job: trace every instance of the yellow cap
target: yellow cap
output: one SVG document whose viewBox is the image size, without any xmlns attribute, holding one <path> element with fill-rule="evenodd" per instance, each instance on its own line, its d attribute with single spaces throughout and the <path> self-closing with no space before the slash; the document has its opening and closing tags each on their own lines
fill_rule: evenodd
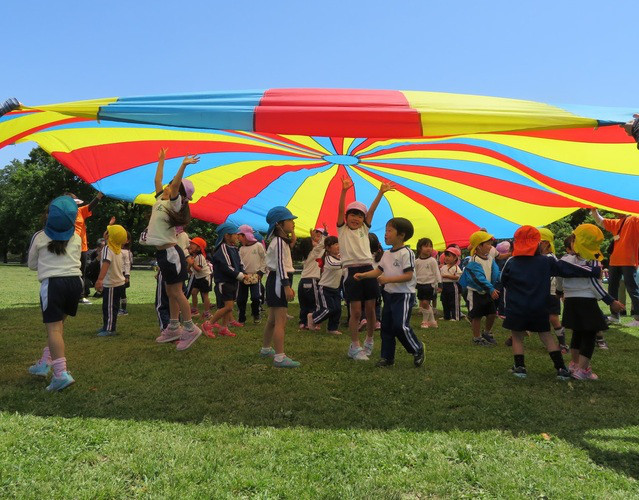
<svg viewBox="0 0 639 500">
<path fill-rule="evenodd" d="M 541 241 L 547 241 L 550 245 L 551 252 L 554 254 L 555 253 L 554 240 L 554 234 L 547 228 L 538 228 L 539 231 L 541 236 Z"/>
<path fill-rule="evenodd" d="M 492 235 L 484 231 L 475 231 L 470 237 L 470 242 L 469 246 L 470 254 L 474 256 L 476 247 L 485 242 L 493 239 Z"/>
<path fill-rule="evenodd" d="M 578 255 L 587 260 L 603 260 L 603 256 L 600 249 L 601 244 L 604 240 L 604 236 L 601 230 L 596 226 L 592 224 L 582 224 L 573 231 L 575 237 L 575 241 L 573 245 L 574 250 Z"/>
<path fill-rule="evenodd" d="M 107 243 L 110 249 L 117 255 L 121 253 L 121 248 L 123 244 L 127 242 L 127 233 L 125 229 L 120 225 L 107 225 L 108 238 Z"/>
</svg>

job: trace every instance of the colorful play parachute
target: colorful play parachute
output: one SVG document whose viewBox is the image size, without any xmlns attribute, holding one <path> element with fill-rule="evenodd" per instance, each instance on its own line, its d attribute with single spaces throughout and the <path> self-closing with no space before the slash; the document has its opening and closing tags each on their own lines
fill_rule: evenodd
<svg viewBox="0 0 639 500">
<path fill-rule="evenodd" d="M 224 92 L 103 99 L 32 107 L 24 105 L 0 118 L 0 147 L 16 142 L 34 141 L 95 188 L 114 198 L 150 204 L 153 200 L 153 180 L 159 148 L 169 147 L 164 180 L 170 181 L 185 154 L 200 154 L 202 160 L 185 174 L 196 186 L 192 212 L 195 217 L 216 223 L 230 221 L 266 230 L 265 215 L 272 206 L 285 205 L 296 215 L 299 234 L 326 221 L 333 232 L 342 178 L 350 177 L 355 185 L 347 197 L 370 204 L 382 182 L 391 181 L 398 189 L 387 194 L 374 217 L 373 230 L 382 235 L 386 221 L 393 216 L 407 217 L 415 224 L 415 237 L 430 236 L 438 249 L 449 243 L 465 244 L 473 231 L 483 226 L 498 237 L 510 237 L 520 224 L 545 225 L 581 207 L 593 206 L 639 214 L 639 155 L 632 139 L 617 125 L 631 119 L 634 109 L 559 106 L 511 99 L 426 92 L 306 89 L 280 89 L 255 92 Z"/>
</svg>

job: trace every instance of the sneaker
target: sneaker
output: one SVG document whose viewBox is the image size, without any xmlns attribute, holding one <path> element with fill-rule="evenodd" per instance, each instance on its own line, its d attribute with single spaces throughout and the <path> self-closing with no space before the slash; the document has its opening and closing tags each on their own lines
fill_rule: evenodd
<svg viewBox="0 0 639 500">
<path fill-rule="evenodd" d="M 79 300 L 79 304 L 89 305 L 93 304 L 85 297 L 83 297 L 83 298 Z"/>
<path fill-rule="evenodd" d="M 380 321 L 376 321 L 375 328 L 376 331 L 380 331 L 381 329 L 381 323 Z"/>
<path fill-rule="evenodd" d="M 574 373 L 578 368 L 577 364 L 572 361 L 571 360 L 568 366 L 568 370 L 570 373 Z"/>
<path fill-rule="evenodd" d="M 191 308 L 191 317 L 197 317 L 199 316 L 199 312 L 197 308 Z"/>
<path fill-rule="evenodd" d="M 365 350 L 361 347 L 356 347 L 352 348 L 349 348 L 348 353 L 348 357 L 355 360 L 369 360 L 369 358 L 364 351 Z"/>
<path fill-rule="evenodd" d="M 366 329 L 367 321 L 366 319 L 362 319 L 360 322 L 358 329 L 360 332 Z"/>
<path fill-rule="evenodd" d="M 38 361 L 38 362 L 28 368 L 28 371 L 30 374 L 42 377 L 47 377 L 52 367 L 53 366 L 41 360 Z"/>
<path fill-rule="evenodd" d="M 578 380 L 596 380 L 599 378 L 592 370 L 590 366 L 585 370 L 578 368 L 572 372 L 572 377 Z"/>
<path fill-rule="evenodd" d="M 236 334 L 232 332 L 227 328 L 229 327 L 223 327 L 217 332 L 219 336 L 236 337 Z"/>
<path fill-rule="evenodd" d="M 364 347 L 363 347 L 365 355 L 369 356 L 373 353 L 374 342 L 371 338 L 370 340 L 367 338 L 364 343 Z"/>
<path fill-rule="evenodd" d="M 76 382 L 68 371 L 63 371 L 59 377 L 53 376 L 50 383 L 46 388 L 47 391 L 61 391 Z"/>
<path fill-rule="evenodd" d="M 625 326 L 630 327 L 639 327 L 639 320 L 633 319 L 633 320 L 625 325 Z"/>
<path fill-rule="evenodd" d="M 202 331 L 200 328 L 194 325 L 193 329 L 189 331 L 184 329 L 182 335 L 177 343 L 176 348 L 179 351 L 185 350 L 191 346 L 197 339 L 201 335 Z"/>
<path fill-rule="evenodd" d="M 102 330 L 96 334 L 99 337 L 104 337 L 113 336 L 117 335 L 115 331 Z"/>
<path fill-rule="evenodd" d="M 424 361 L 424 349 L 423 347 L 417 351 L 414 355 L 414 366 L 417 367 L 423 366 L 422 365 Z"/>
<path fill-rule="evenodd" d="M 286 356 L 285 356 L 283 360 L 279 361 L 274 360 L 273 362 L 273 366 L 279 368 L 296 368 L 300 366 L 300 362 L 292 360 L 292 359 Z"/>
<path fill-rule="evenodd" d="M 156 338 L 156 343 L 164 343 L 171 342 L 177 340 L 181 337 L 182 333 L 182 328 L 170 329 L 168 327 L 161 331 L 161 335 Z"/>
<path fill-rule="evenodd" d="M 209 338 L 216 338 L 216 337 L 213 326 L 209 321 L 205 321 L 202 325 L 202 329 L 204 334 Z"/>
<path fill-rule="evenodd" d="M 342 332 L 338 330 L 327 330 L 327 333 L 334 335 L 342 335 Z"/>
<path fill-rule="evenodd" d="M 429 328 L 429 323 L 427 322 L 422 322 L 420 326 L 420 328 L 425 329 Z"/>
<path fill-rule="evenodd" d="M 261 322 L 261 318 L 258 316 L 253 318 L 253 323 L 255 324 L 259 324 Z"/>
<path fill-rule="evenodd" d="M 205 319 L 209 319 L 211 316 L 211 315 L 210 311 L 205 311 L 202 313 L 202 317 Z"/>
<path fill-rule="evenodd" d="M 481 337 L 483 338 L 491 344 L 495 345 L 498 343 L 490 332 L 482 332 Z"/>
<path fill-rule="evenodd" d="M 569 346 L 565 344 L 559 344 L 559 345 L 561 352 L 562 355 L 566 355 L 569 351 Z"/>
<path fill-rule="evenodd" d="M 616 316 L 610 315 L 611 316 L 607 316 L 606 319 L 608 324 L 621 324 L 621 322 L 620 318 Z"/>
<path fill-rule="evenodd" d="M 504 342 L 506 346 L 511 347 L 512 345 L 512 336 L 509 336 Z"/>
<path fill-rule="evenodd" d="M 120 309 L 118 312 L 118 316 L 124 316 L 128 315 L 128 312 L 126 310 Z"/>
<path fill-rule="evenodd" d="M 229 322 L 229 325 L 235 327 L 243 327 L 244 325 L 245 324 L 236 320 L 234 320 Z"/>
<path fill-rule="evenodd" d="M 510 370 L 511 373 L 515 376 L 519 378 L 526 378 L 527 376 L 527 371 L 525 367 L 523 366 L 513 366 Z"/>
<path fill-rule="evenodd" d="M 601 349 L 606 350 L 610 349 L 605 339 L 603 338 L 597 338 L 596 341 L 596 346 Z"/>
<path fill-rule="evenodd" d="M 493 344 L 488 341 L 483 337 L 479 336 L 481 337 L 473 337 L 472 341 L 473 345 L 478 346 L 490 347 L 494 347 L 494 344 Z"/>
<path fill-rule="evenodd" d="M 268 351 L 264 352 L 261 349 L 259 355 L 262 358 L 273 357 L 276 353 L 274 349 L 275 348 L 270 347 L 269 346 Z"/>
<path fill-rule="evenodd" d="M 385 358 L 380 358 L 375 365 L 377 367 L 389 367 L 394 365 L 394 360 L 389 360 Z"/>
<path fill-rule="evenodd" d="M 571 376 L 571 372 L 567 369 L 565 368 L 561 368 L 557 370 L 557 379 L 562 380 L 570 380 L 572 375 Z"/>
<path fill-rule="evenodd" d="M 430 321 L 429 323 L 428 321 L 428 326 L 433 328 L 437 328 L 438 326 L 438 325 L 437 321 Z"/>
</svg>

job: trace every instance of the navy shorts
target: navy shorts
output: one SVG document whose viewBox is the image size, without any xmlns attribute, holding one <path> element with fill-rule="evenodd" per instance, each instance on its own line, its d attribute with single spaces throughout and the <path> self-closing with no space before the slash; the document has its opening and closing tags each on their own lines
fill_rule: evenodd
<svg viewBox="0 0 639 500">
<path fill-rule="evenodd" d="M 554 315 L 560 315 L 561 313 L 561 302 L 560 298 L 556 295 L 550 295 L 548 303 L 549 314 Z"/>
<path fill-rule="evenodd" d="M 288 302 L 285 293 L 284 288 L 281 283 L 277 278 L 277 275 L 275 271 L 270 271 L 267 277 L 266 284 L 266 304 L 270 307 L 288 307 Z M 289 276 L 289 279 L 292 283 L 292 276 Z"/>
<path fill-rule="evenodd" d="M 178 283 L 183 283 L 187 278 L 187 265 L 183 250 L 177 245 L 163 250 L 157 250 L 156 254 L 157 264 L 162 274 L 163 279 L 166 284 L 170 285 Z"/>
<path fill-rule="evenodd" d="M 43 319 L 43 323 L 51 323 L 62 321 L 66 315 L 71 316 L 75 316 L 77 311 L 79 301 L 83 293 L 83 283 L 80 276 L 72 277 L 53 277 L 44 279 L 41 284 L 40 293 L 40 301 Z"/>
<path fill-rule="evenodd" d="M 215 284 L 215 290 L 217 306 L 218 308 L 223 307 L 223 303 L 230 301 L 235 301 L 237 297 L 238 287 L 238 282 L 236 281 L 234 282 L 219 282 Z M 194 285 L 195 288 L 195 282 Z"/>
<path fill-rule="evenodd" d="M 429 284 L 417 284 L 416 287 L 417 296 L 418 300 L 426 300 L 431 301 L 437 297 L 436 288 Z"/>
<path fill-rule="evenodd" d="M 192 285 L 192 289 L 197 289 L 199 292 L 203 293 L 207 293 L 211 291 L 210 279 L 208 278 L 195 278 Z"/>
<path fill-rule="evenodd" d="M 496 314 L 496 305 L 489 293 L 481 294 L 468 288 L 468 317 L 471 319 L 479 318 L 491 315 Z"/>
<path fill-rule="evenodd" d="M 379 293 L 379 286 L 376 278 L 370 278 L 358 281 L 353 278 L 354 274 L 367 272 L 373 270 L 373 265 L 366 265 L 362 266 L 348 267 L 348 272 L 346 280 L 344 282 L 344 288 L 345 300 L 350 302 L 372 300 L 377 300 Z"/>
</svg>

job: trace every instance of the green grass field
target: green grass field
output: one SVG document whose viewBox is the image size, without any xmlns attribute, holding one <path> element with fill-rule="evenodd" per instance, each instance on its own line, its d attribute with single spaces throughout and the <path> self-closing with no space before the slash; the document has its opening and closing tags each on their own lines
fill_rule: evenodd
<svg viewBox="0 0 639 500">
<path fill-rule="evenodd" d="M 557 382 L 549 358 L 536 337 L 527 339 L 528 378 L 520 381 L 508 373 L 513 356 L 503 342 L 507 333 L 498 327 L 495 332 L 501 345 L 492 349 L 471 347 L 468 323 L 440 323 L 440 328 L 417 332 L 426 345 L 426 362 L 420 370 L 412 367 L 412 357 L 399 349 L 395 367 L 377 370 L 371 362 L 356 363 L 346 358 L 348 338 L 299 332 L 293 319 L 287 329 L 286 352 L 303 363 L 298 370 L 276 370 L 257 356 L 261 338 L 261 325 L 237 329 L 238 338 L 200 339 L 187 351 L 177 352 L 172 345 L 157 345 L 153 340 L 159 330 L 154 322 L 152 272 L 133 272 L 129 316 L 120 318 L 117 337 L 97 338 L 94 333 L 101 325 L 101 303 L 81 307 L 77 316 L 68 320 L 65 331 L 68 365 L 78 383 L 60 394 L 45 393 L 45 381 L 27 375 L 26 368 L 37 359 L 46 339 L 37 302 L 37 276 L 24 268 L 0 266 L 0 496 L 4 498 L 114 498 L 118 497 L 203 498 L 639 498 L 639 331 L 620 327 L 607 332 L 610 351 L 596 350 L 592 364 L 602 379 L 596 382 Z"/>
</svg>

